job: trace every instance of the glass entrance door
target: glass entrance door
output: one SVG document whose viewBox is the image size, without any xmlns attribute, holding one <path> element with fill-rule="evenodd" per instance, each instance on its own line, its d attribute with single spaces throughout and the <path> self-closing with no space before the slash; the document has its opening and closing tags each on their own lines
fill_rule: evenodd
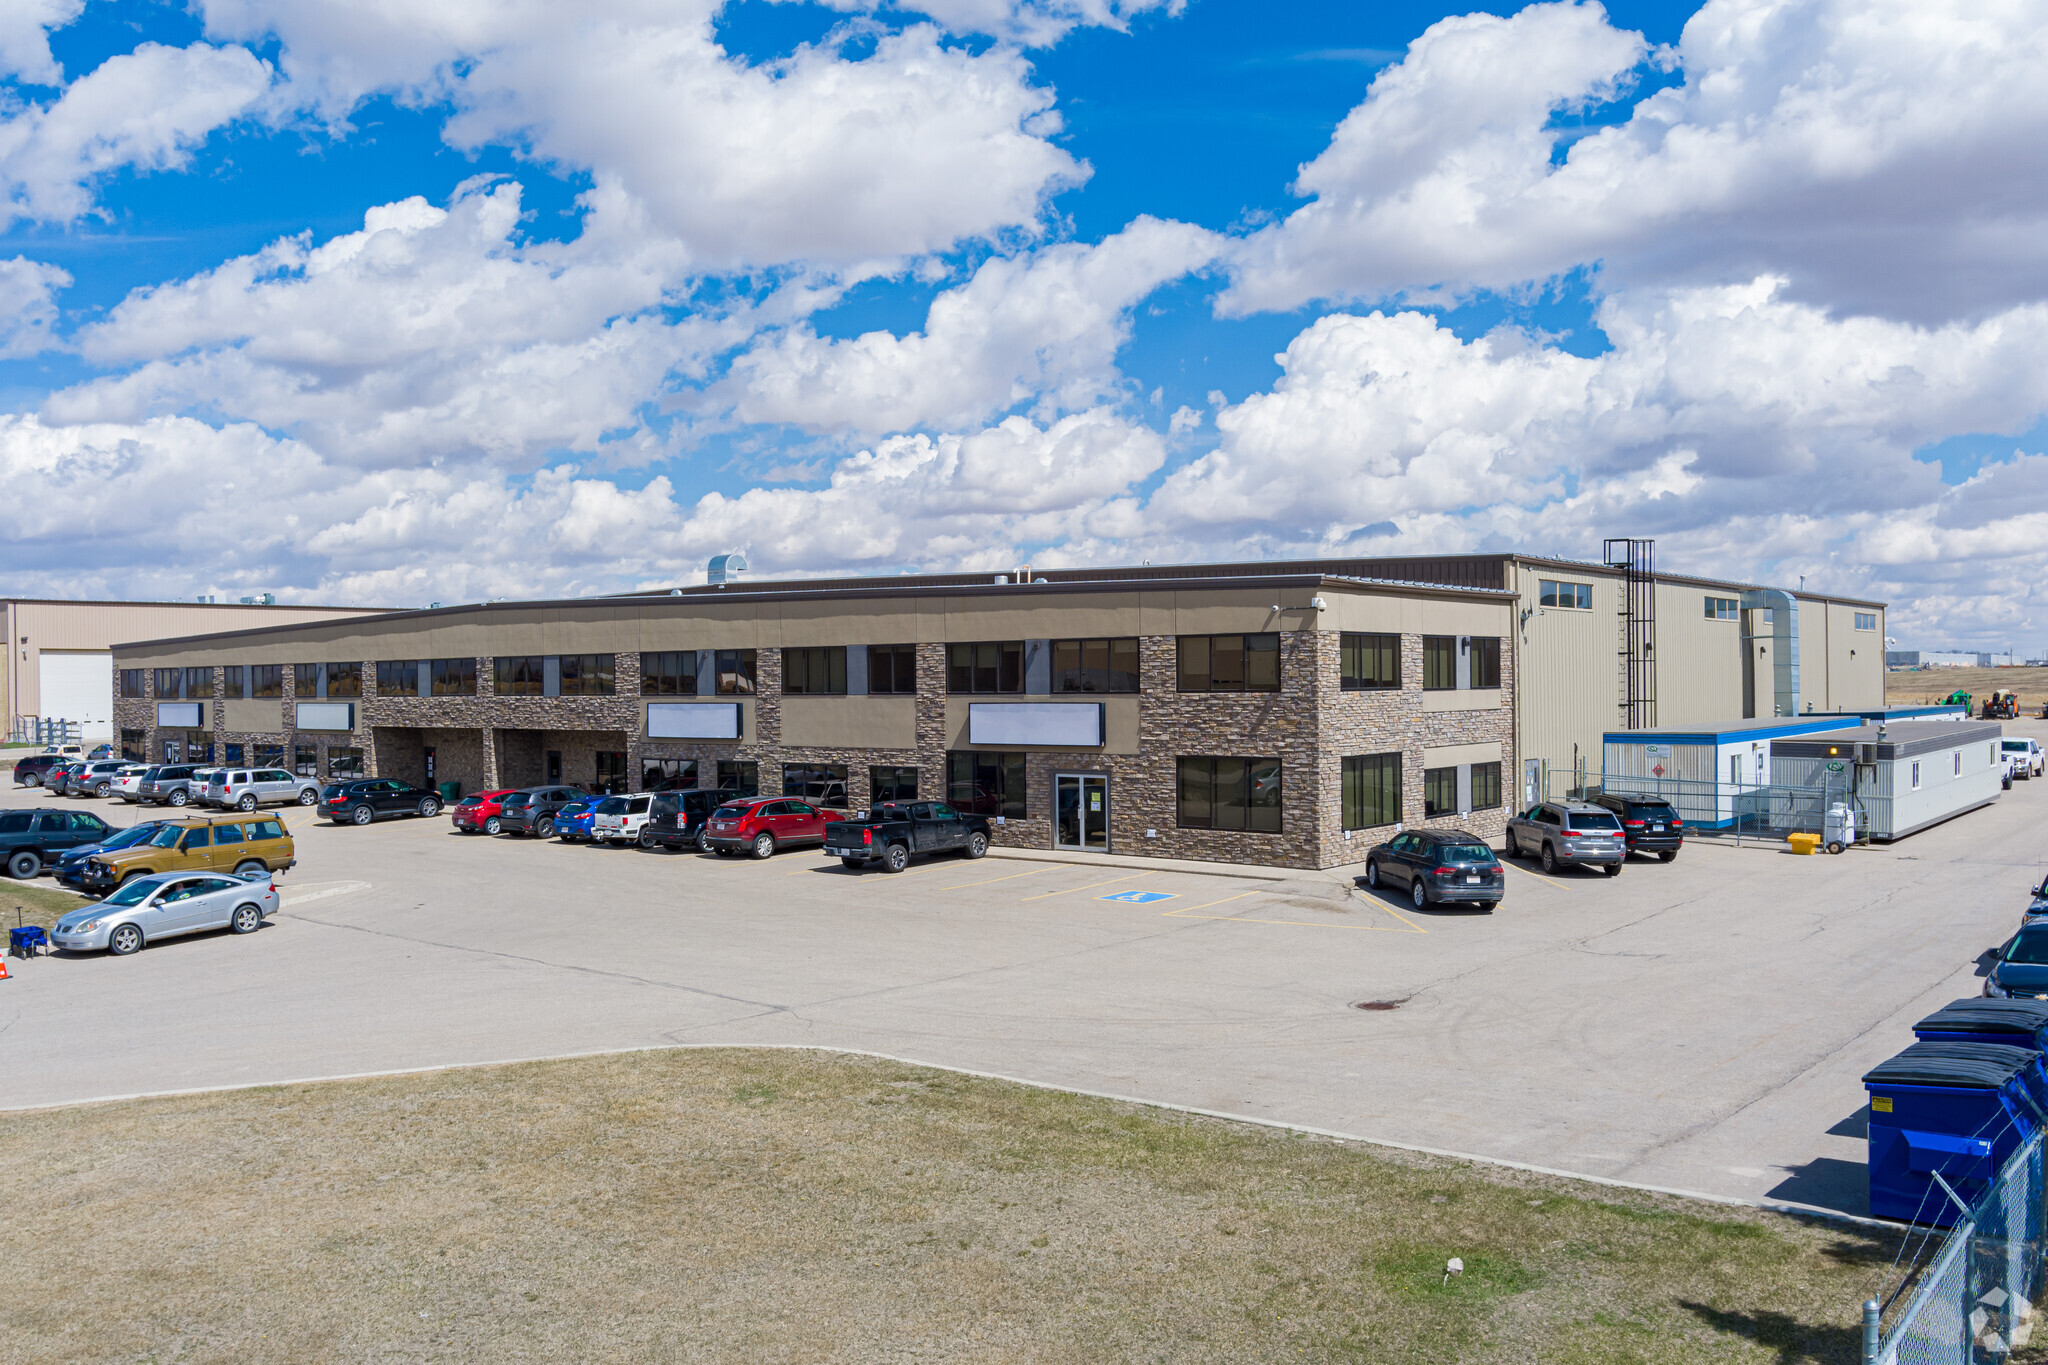
<svg viewBox="0 0 2048 1365">
<path fill-rule="evenodd" d="M 1108 777 L 1104 775 L 1082 774 L 1056 774 L 1055 779 L 1055 846 L 1059 848 L 1104 852 L 1108 851 Z"/>
</svg>

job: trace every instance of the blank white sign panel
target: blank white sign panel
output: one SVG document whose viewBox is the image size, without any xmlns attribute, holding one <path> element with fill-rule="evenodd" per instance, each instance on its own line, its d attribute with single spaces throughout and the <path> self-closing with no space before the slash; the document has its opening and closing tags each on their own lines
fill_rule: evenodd
<svg viewBox="0 0 2048 1365">
<path fill-rule="evenodd" d="M 1019 745 L 1091 748 L 1103 745 L 1104 713 L 1102 703 L 969 703 L 969 742 L 978 745 Z"/>
<path fill-rule="evenodd" d="M 204 728 L 202 720 L 202 702 L 158 702 L 157 707 L 157 723 L 160 728 Z"/>
<path fill-rule="evenodd" d="M 345 732 L 353 729 L 352 702 L 314 702 L 300 701 L 296 708 L 296 729 L 302 731 Z"/>
<path fill-rule="evenodd" d="M 650 703 L 647 708 L 647 734 L 649 738 L 671 739 L 736 740 L 741 737 L 742 707 L 740 703 Z"/>
</svg>

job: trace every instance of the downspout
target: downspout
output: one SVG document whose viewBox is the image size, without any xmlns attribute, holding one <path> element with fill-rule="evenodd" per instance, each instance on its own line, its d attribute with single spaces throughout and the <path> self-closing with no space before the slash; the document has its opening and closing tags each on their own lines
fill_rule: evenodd
<svg viewBox="0 0 2048 1365">
<path fill-rule="evenodd" d="M 1792 593 L 1782 589 L 1767 588 L 1746 590 L 1741 594 L 1741 606 L 1747 609 L 1768 609 L 1772 614 L 1774 715 L 1790 717 L 1801 714 L 1801 677 L 1799 655 L 1798 600 Z"/>
</svg>

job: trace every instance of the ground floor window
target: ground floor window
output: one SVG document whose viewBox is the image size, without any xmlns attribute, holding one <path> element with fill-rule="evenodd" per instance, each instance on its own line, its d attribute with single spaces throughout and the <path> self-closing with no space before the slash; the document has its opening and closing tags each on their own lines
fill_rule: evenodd
<svg viewBox="0 0 2048 1365">
<path fill-rule="evenodd" d="M 363 751 L 359 748 L 338 747 L 327 750 L 329 780 L 336 782 L 356 780 L 364 776 Z"/>
<path fill-rule="evenodd" d="M 1344 829 L 1363 829 L 1399 823 L 1401 817 L 1401 783 L 1402 759 L 1399 753 L 1346 757 L 1341 760 L 1341 822 Z"/>
<path fill-rule="evenodd" d="M 947 756 L 947 800 L 958 809 L 969 813 L 1022 819 L 1026 814 L 1026 755 L 1021 752 L 980 751 L 950 751 Z"/>
<path fill-rule="evenodd" d="M 280 769 L 285 767 L 285 753 L 284 746 L 280 744 L 259 744 L 254 746 L 254 764 L 260 767 Z"/>
<path fill-rule="evenodd" d="M 643 758 L 642 763 L 641 791 L 663 791 L 694 788 L 698 786 L 698 763 L 694 760 Z"/>
<path fill-rule="evenodd" d="M 758 763 L 751 761 L 738 761 L 720 760 L 717 766 L 717 785 L 719 790 L 745 797 L 757 796 L 759 792 L 759 778 Z"/>
<path fill-rule="evenodd" d="M 1502 803 L 1501 775 L 1502 771 L 1500 762 L 1472 764 L 1470 810 L 1498 809 Z"/>
<path fill-rule="evenodd" d="M 294 746 L 294 771 L 297 776 L 313 778 L 318 777 L 318 757 L 316 748 L 312 744 L 300 743 Z"/>
<path fill-rule="evenodd" d="M 1178 824 L 1184 828 L 1222 829 L 1277 833 L 1281 831 L 1281 762 L 1275 758 L 1223 757 L 1183 757 L 1178 760 Z"/>
<path fill-rule="evenodd" d="M 244 765 L 244 745 L 237 743 L 224 743 L 223 748 L 223 762 L 229 767 L 239 767 Z"/>
<path fill-rule="evenodd" d="M 627 775 L 627 756 L 624 752 L 608 751 L 597 751 L 595 755 L 595 787 L 599 792 L 609 795 L 624 794 L 630 790 Z"/>
<path fill-rule="evenodd" d="M 877 804 L 888 802 L 907 802 L 917 800 L 918 770 L 914 767 L 894 767 L 870 766 L 870 803 Z"/>
<path fill-rule="evenodd" d="M 138 729 L 121 729 L 120 735 L 121 756 L 125 759 L 136 762 L 146 761 L 146 731 Z"/>
<path fill-rule="evenodd" d="M 783 764 L 783 795 L 791 797 L 798 797 L 820 806 L 843 809 L 849 806 L 847 783 L 848 767 L 842 764 Z"/>
<path fill-rule="evenodd" d="M 1423 775 L 1424 817 L 1435 817 L 1455 814 L 1457 810 L 1457 769 L 1453 767 L 1426 768 Z"/>
<path fill-rule="evenodd" d="M 195 731 L 187 733 L 185 744 L 185 761 L 195 763 L 212 763 L 214 759 L 214 746 L 211 736 L 205 732 Z"/>
</svg>

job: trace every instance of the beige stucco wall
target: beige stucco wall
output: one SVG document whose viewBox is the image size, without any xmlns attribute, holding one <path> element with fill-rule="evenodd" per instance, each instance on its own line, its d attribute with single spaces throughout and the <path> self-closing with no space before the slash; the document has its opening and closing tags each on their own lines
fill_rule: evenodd
<svg viewBox="0 0 2048 1365">
<path fill-rule="evenodd" d="M 916 704 L 913 696 L 803 696 L 783 695 L 781 713 L 782 744 L 793 747 L 887 749 L 914 750 L 916 743 Z"/>
<path fill-rule="evenodd" d="M 1042 746 L 1002 746 L 974 745 L 969 742 L 969 706 L 976 702 L 1005 702 L 1102 705 L 1104 741 L 1101 752 L 1108 754 L 1137 754 L 1140 749 L 1140 702 L 1137 696 L 1090 697 L 1086 701 L 1062 695 L 994 696 L 949 695 L 945 699 L 945 732 L 947 749 L 1008 748 L 1034 749 Z"/>
</svg>

